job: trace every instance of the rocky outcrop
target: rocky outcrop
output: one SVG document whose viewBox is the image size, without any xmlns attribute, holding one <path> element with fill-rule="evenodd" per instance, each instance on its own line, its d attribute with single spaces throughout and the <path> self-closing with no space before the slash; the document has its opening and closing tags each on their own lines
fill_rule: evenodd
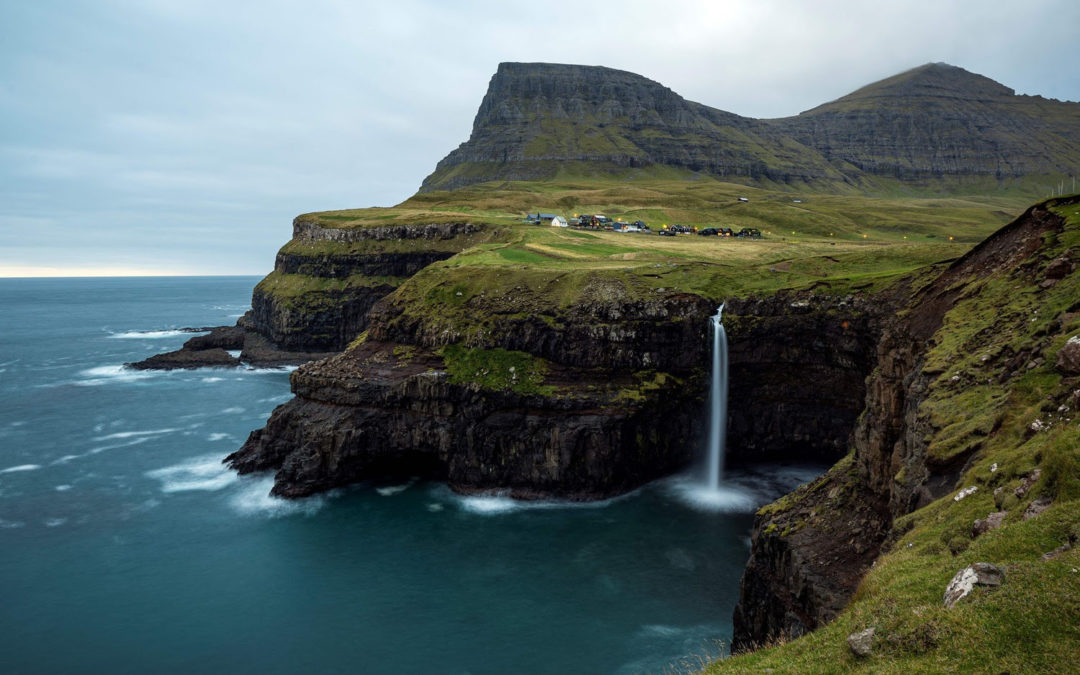
<svg viewBox="0 0 1080 675">
<path fill-rule="evenodd" d="M 278 349 L 302 352 L 339 352 L 368 327 L 368 314 L 376 302 L 393 291 L 406 279 L 433 263 L 447 259 L 464 249 L 497 235 L 498 229 L 464 222 L 392 225 L 377 227 L 334 228 L 322 226 L 301 216 L 294 221 L 293 240 L 277 254 L 274 272 L 257 285 L 253 293 L 252 308 L 242 321 L 243 325 L 263 335 Z"/>
<path fill-rule="evenodd" d="M 155 355 L 139 362 L 126 364 L 127 367 L 139 370 L 167 370 L 218 367 L 235 367 L 245 364 L 266 367 L 296 365 L 334 355 L 326 352 L 290 351 L 279 348 L 258 332 L 245 326 L 243 318 L 239 325 L 219 327 L 208 329 L 208 334 L 191 338 L 178 350 Z"/>
<path fill-rule="evenodd" d="M 659 165 L 712 174 L 732 181 L 841 186 L 872 184 L 879 177 L 933 190 L 971 179 L 995 181 L 1070 173 L 1080 157 L 1080 104 L 1023 96 L 987 78 L 947 64 L 929 64 L 870 85 L 847 96 L 790 118 L 755 120 L 687 101 L 662 85 L 632 73 L 601 67 L 537 63 L 504 63 L 499 65 L 478 111 L 469 140 L 447 155 L 424 181 L 420 191 L 450 190 L 485 181 L 543 179 L 576 162 L 588 162 L 592 172 Z"/>
<path fill-rule="evenodd" d="M 447 259 L 464 249 L 499 235 L 500 229 L 466 222 L 399 224 L 375 227 L 325 227 L 302 215 L 293 222 L 293 239 L 277 253 L 274 271 L 258 284 L 252 293 L 252 307 L 233 327 L 216 327 L 211 334 L 191 339 L 179 350 L 147 359 L 129 366 L 142 369 L 162 369 L 235 366 L 241 362 L 264 366 L 295 365 L 337 354 L 369 326 L 369 312 L 379 300 L 395 290 L 405 280 L 431 264 Z M 242 350 L 238 359 L 222 350 Z"/>
<path fill-rule="evenodd" d="M 886 543 L 896 519 L 953 491 L 966 465 L 978 449 L 978 441 L 935 453 L 930 445 L 938 430 L 924 405 L 934 388 L 942 386 L 940 365 L 927 362 L 947 313 L 962 301 L 972 301 L 988 279 L 1006 277 L 1035 286 L 1040 264 L 1039 250 L 1063 228 L 1065 221 L 1047 207 L 1075 203 L 1075 199 L 1053 201 L 1033 207 L 962 257 L 911 296 L 904 309 L 885 322 L 882 337 L 877 346 L 876 365 L 866 387 L 865 409 L 854 432 L 852 455 L 818 481 L 760 512 L 755 521 L 751 559 L 744 574 L 735 615 L 734 651 L 747 650 L 780 637 L 795 637 L 827 622 L 845 607 L 861 578 Z M 1013 368 L 1002 357 L 997 367 L 1007 381 Z"/>
</svg>

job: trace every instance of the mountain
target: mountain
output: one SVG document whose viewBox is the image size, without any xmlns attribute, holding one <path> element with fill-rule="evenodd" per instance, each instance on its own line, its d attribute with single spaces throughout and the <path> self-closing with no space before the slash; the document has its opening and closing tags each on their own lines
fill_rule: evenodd
<svg viewBox="0 0 1080 675">
<path fill-rule="evenodd" d="M 972 179 L 995 182 L 1072 175 L 1080 165 L 1080 104 L 1019 95 L 990 79 L 947 64 L 929 64 L 867 86 L 837 100 L 792 117 L 768 120 L 752 119 L 688 101 L 661 84 L 632 73 L 603 67 L 533 63 L 504 63 L 499 65 L 478 111 L 469 140 L 447 155 L 424 181 L 420 192 L 455 189 L 488 180 L 536 180 L 581 167 L 591 172 L 660 166 L 705 173 L 744 183 L 777 183 L 832 190 L 840 186 L 880 187 L 895 185 L 931 188 L 950 187 L 950 181 Z"/>
</svg>

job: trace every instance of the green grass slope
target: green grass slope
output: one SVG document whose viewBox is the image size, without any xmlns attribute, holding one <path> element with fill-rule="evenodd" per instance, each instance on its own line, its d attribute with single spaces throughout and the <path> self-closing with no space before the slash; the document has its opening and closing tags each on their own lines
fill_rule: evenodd
<svg viewBox="0 0 1080 675">
<path fill-rule="evenodd" d="M 841 673 L 1075 673 L 1080 663 L 1080 482 L 1080 377 L 1063 375 L 1054 365 L 1057 353 L 1069 338 L 1080 333 L 1080 273 L 1074 272 L 1056 283 L 1045 274 L 1052 261 L 1069 251 L 1073 260 L 1080 257 L 1080 204 L 1055 207 L 1068 223 L 1062 235 L 1048 235 L 1043 249 L 1013 272 L 977 281 L 946 317 L 923 369 L 935 377 L 917 415 L 930 421 L 929 461 L 947 462 L 952 456 L 975 451 L 957 487 L 976 487 L 978 491 L 957 502 L 955 492 L 894 522 L 894 542 L 866 576 L 849 606 L 832 624 L 799 639 L 714 663 L 706 672 Z M 974 562 L 990 562 L 1006 568 L 1005 583 L 999 587 L 980 587 L 951 610 L 943 606 L 943 590 L 958 570 Z M 833 468 L 827 476 L 787 498 L 788 505 L 826 485 L 843 485 L 852 468 L 849 460 Z M 847 635 L 871 627 L 876 629 L 871 657 L 855 658 L 846 644 Z M 973 522 L 999 510 L 1007 512 L 1003 527 L 972 538 Z M 1031 504 L 1042 496 L 1053 500 L 1049 508 L 1036 517 L 1024 517 Z"/>
</svg>

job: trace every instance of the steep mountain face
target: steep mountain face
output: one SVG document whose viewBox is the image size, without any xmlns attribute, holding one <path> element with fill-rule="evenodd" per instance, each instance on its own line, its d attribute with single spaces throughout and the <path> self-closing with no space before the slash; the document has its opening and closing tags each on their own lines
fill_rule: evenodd
<svg viewBox="0 0 1080 675">
<path fill-rule="evenodd" d="M 551 176 L 564 162 L 589 162 L 600 168 L 664 165 L 747 180 L 759 179 L 792 180 L 843 179 L 819 153 L 788 140 L 753 120 L 688 101 L 662 85 L 632 73 L 602 67 L 550 64 L 502 63 L 494 75 L 476 117 L 470 139 L 443 159 L 421 187 L 421 191 L 446 190 L 492 179 L 525 180 Z"/>
<path fill-rule="evenodd" d="M 868 86 L 842 98 L 794 117 L 770 121 L 779 131 L 822 153 L 828 160 L 848 163 L 867 173 L 895 177 L 906 182 L 920 183 L 947 177 L 981 176 L 1001 179 L 1075 171 L 1076 160 L 1080 155 L 1080 105 L 1018 95 L 1012 90 L 989 79 L 946 64 L 928 64 Z"/>
<path fill-rule="evenodd" d="M 600 67 L 532 63 L 501 63 L 476 116 L 471 138 L 443 159 L 421 187 L 421 192 L 453 189 L 488 180 L 528 180 L 549 177 L 569 163 L 588 162 L 590 171 L 660 166 L 703 172 L 742 182 L 772 181 L 833 190 L 839 185 L 874 184 L 876 178 L 893 179 L 919 187 L 933 187 L 945 180 L 975 178 L 1001 181 L 1032 176 L 1069 174 L 1080 164 L 1080 105 L 1018 95 L 989 79 L 946 64 L 930 64 L 868 86 L 838 100 L 793 117 L 758 121 L 690 102 L 660 84 L 631 73 Z"/>
</svg>

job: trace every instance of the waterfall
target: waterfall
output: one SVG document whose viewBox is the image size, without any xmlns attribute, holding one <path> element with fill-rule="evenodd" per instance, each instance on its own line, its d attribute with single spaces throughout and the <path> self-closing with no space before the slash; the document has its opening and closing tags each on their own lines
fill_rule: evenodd
<svg viewBox="0 0 1080 675">
<path fill-rule="evenodd" d="M 711 489 L 717 490 L 723 475 L 727 414 L 728 372 L 728 361 L 726 332 L 722 322 L 722 312 L 725 304 L 720 304 L 716 315 L 710 318 L 713 337 L 711 383 L 709 403 L 710 411 L 710 419 L 708 453 L 708 484 Z"/>
</svg>

